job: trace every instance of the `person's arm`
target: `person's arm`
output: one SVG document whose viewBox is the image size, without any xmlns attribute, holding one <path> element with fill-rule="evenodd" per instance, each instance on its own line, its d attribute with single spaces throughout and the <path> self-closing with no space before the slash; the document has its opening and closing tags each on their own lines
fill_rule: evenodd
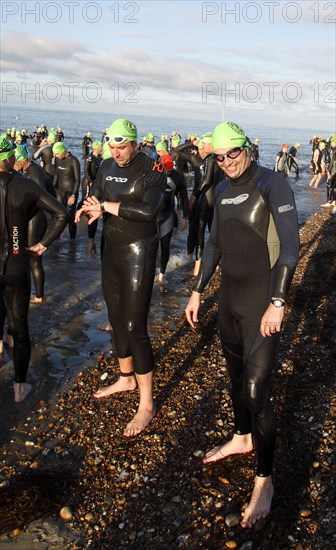
<svg viewBox="0 0 336 550">
<path fill-rule="evenodd" d="M 157 169 L 148 173 L 143 176 L 146 189 L 144 193 L 142 201 L 126 203 L 105 203 L 105 208 L 107 212 L 114 214 L 115 208 L 109 205 L 115 205 L 120 204 L 117 208 L 117 215 L 125 219 L 136 221 L 152 222 L 157 216 L 164 196 L 167 179 L 165 172 L 159 172 Z"/>
</svg>

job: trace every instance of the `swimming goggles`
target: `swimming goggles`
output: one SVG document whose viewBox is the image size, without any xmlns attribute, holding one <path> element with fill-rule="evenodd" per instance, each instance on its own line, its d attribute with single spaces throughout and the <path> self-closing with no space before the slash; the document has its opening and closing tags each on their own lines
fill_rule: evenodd
<svg viewBox="0 0 336 550">
<path fill-rule="evenodd" d="M 111 141 L 113 141 L 116 143 L 121 144 L 126 142 L 130 139 L 124 136 L 116 136 L 110 137 L 112 136 L 105 135 L 104 138 L 105 143 L 107 143 Z"/>
<path fill-rule="evenodd" d="M 212 156 L 219 162 L 224 162 L 225 159 L 228 158 L 232 160 L 237 158 L 244 149 L 244 147 L 237 147 L 225 154 L 217 154 L 213 153 Z"/>
</svg>

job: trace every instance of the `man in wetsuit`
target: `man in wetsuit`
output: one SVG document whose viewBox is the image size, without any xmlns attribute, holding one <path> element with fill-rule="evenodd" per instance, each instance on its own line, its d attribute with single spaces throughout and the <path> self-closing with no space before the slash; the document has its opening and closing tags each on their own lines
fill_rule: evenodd
<svg viewBox="0 0 336 550">
<path fill-rule="evenodd" d="M 259 146 L 260 140 L 257 138 L 256 138 L 251 146 L 251 156 L 252 160 L 259 164 Z"/>
<path fill-rule="evenodd" d="M 326 169 L 326 165 L 325 161 L 324 154 L 326 147 L 325 143 L 322 140 L 314 151 L 313 156 L 312 164 L 313 164 L 314 175 L 310 181 L 309 187 L 317 188 L 324 174 Z"/>
<path fill-rule="evenodd" d="M 46 191 L 56 198 L 56 193 L 51 180 L 43 169 L 36 163 L 30 160 L 25 150 L 18 147 L 15 150 L 15 163 L 14 168 L 38 184 Z M 31 271 L 36 292 L 36 296 L 30 299 L 30 303 L 35 304 L 42 304 L 44 301 L 44 294 L 45 274 L 42 261 L 42 256 L 30 256 Z M 28 230 L 28 246 L 31 246 L 37 242 L 41 241 L 47 229 L 48 223 L 46 215 L 44 211 L 39 209 L 33 218 L 29 221 Z"/>
<path fill-rule="evenodd" d="M 83 214 L 90 216 L 89 224 L 104 215 L 104 248 L 102 262 L 102 279 L 104 295 L 108 310 L 109 320 L 113 329 L 114 343 L 120 369 L 120 377 L 115 383 L 99 390 L 94 394 L 97 399 L 107 397 L 119 392 L 131 391 L 139 387 L 140 393 L 140 401 L 137 413 L 124 429 L 124 435 L 128 437 L 136 435 L 143 431 L 155 415 L 155 407 L 153 399 L 153 375 L 154 363 L 153 352 L 147 330 L 147 320 L 155 274 L 158 245 L 157 221 L 166 186 L 166 176 L 162 166 L 137 149 L 137 129 L 133 123 L 124 119 L 117 119 L 110 126 L 105 137 L 110 147 L 113 157 L 104 161 L 100 166 L 93 189 L 93 195 L 85 199 L 83 207 L 77 211 L 76 219 L 77 223 Z"/>
<path fill-rule="evenodd" d="M 55 169 L 53 151 L 52 152 L 53 145 L 56 141 L 56 136 L 55 132 L 50 131 L 48 135 L 46 142 L 42 141 L 40 147 L 34 152 L 32 156 L 33 160 L 40 160 L 40 164 L 50 178 L 52 179 L 54 175 Z"/>
<path fill-rule="evenodd" d="M 89 154 L 90 148 L 90 147 L 92 144 L 91 132 L 87 132 L 83 138 L 82 141 L 82 146 L 83 158 L 84 158 Z"/>
<path fill-rule="evenodd" d="M 287 163 L 288 167 L 288 175 L 290 172 L 292 167 L 294 168 L 296 176 L 297 178 L 299 175 L 299 167 L 297 163 L 297 157 L 296 159 L 297 152 L 300 147 L 300 143 L 296 142 L 295 145 L 290 148 L 288 155 Z"/>
<path fill-rule="evenodd" d="M 275 163 L 275 168 L 273 169 L 277 172 L 281 173 L 286 177 L 288 174 L 288 167 L 287 163 L 288 155 L 287 153 L 288 149 L 288 145 L 286 144 L 282 144 L 281 151 L 278 152 Z"/>
<path fill-rule="evenodd" d="M 330 151 L 329 160 L 327 166 L 327 202 L 321 205 L 323 207 L 335 207 L 336 203 L 336 134 L 331 138 L 330 147 Z"/>
<path fill-rule="evenodd" d="M 257 469 L 252 497 L 243 517 L 242 526 L 249 527 L 269 513 L 274 490 L 271 477 L 276 436 L 276 420 L 271 401 L 271 381 L 283 318 L 285 301 L 298 258 L 299 245 L 297 215 L 292 191 L 284 177 L 251 161 L 248 139 L 242 129 L 234 123 L 226 122 L 216 127 L 213 134 L 213 148 L 219 166 L 225 171 L 227 178 L 218 184 L 215 194 L 215 213 L 210 235 L 203 252 L 200 272 L 194 286 L 193 292 L 186 309 L 187 320 L 194 329 L 197 325 L 201 294 L 219 263 L 221 267 L 221 279 L 218 310 L 220 337 L 230 379 L 235 426 L 232 440 L 209 451 L 205 456 L 204 463 L 215 462 L 233 454 L 246 453 L 255 448 L 257 457 Z"/>
<path fill-rule="evenodd" d="M 84 161 L 84 176 L 82 180 L 82 201 L 90 194 L 92 186 L 98 172 L 99 167 L 102 161 L 102 144 L 99 140 L 95 140 L 92 144 L 92 152 L 88 154 Z"/>
<path fill-rule="evenodd" d="M 0 290 L 0 305 L 5 304 L 7 310 L 9 333 L 14 339 L 13 358 L 15 375 L 14 382 L 14 396 L 15 402 L 22 402 L 31 390 L 31 385 L 25 381 L 30 360 L 31 350 L 28 323 L 28 316 L 30 293 L 30 270 L 29 255 L 42 255 L 50 244 L 60 235 L 66 225 L 68 216 L 66 211 L 59 202 L 36 183 L 28 178 L 14 171 L 15 156 L 12 144 L 4 138 L 0 138 Z M 39 209 L 45 210 L 53 215 L 53 221 L 40 242 L 28 247 L 28 225 L 30 219 Z M 1 305 L 0 310 L 2 316 L 6 311 Z M 0 321 L 0 329 L 3 330 L 3 317 Z"/>
<path fill-rule="evenodd" d="M 55 157 L 55 172 L 53 180 L 53 184 L 56 191 L 57 198 L 68 210 L 70 216 L 69 225 L 69 235 L 71 240 L 74 240 L 76 236 L 77 228 L 74 218 L 76 210 L 80 181 L 80 164 L 77 158 L 69 152 L 63 142 L 56 142 L 53 147 L 53 153 Z"/>
<path fill-rule="evenodd" d="M 178 223 L 178 219 L 175 210 L 175 196 L 180 196 L 183 215 L 180 225 L 180 231 L 186 230 L 188 217 L 188 196 L 185 177 L 174 169 L 174 163 L 171 155 L 167 154 L 161 156 L 160 161 L 167 173 L 167 184 L 163 204 L 160 215 L 159 229 L 160 245 L 161 252 L 160 261 L 160 269 L 157 281 L 162 288 L 166 283 L 165 274 L 170 255 L 170 245 L 176 217 L 176 227 Z"/>
</svg>

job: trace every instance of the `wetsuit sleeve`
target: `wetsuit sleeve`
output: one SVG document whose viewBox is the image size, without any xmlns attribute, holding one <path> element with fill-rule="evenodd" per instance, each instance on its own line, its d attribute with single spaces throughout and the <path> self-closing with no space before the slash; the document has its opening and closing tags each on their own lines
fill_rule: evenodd
<svg viewBox="0 0 336 550">
<path fill-rule="evenodd" d="M 285 178 L 281 175 L 274 175 L 274 180 L 270 186 L 269 197 L 269 208 L 274 221 L 279 240 L 279 255 L 276 264 L 277 275 L 272 293 L 273 297 L 286 299 L 291 281 L 293 277 L 298 259 L 299 253 L 299 238 L 297 214 L 293 193 Z"/>
<path fill-rule="evenodd" d="M 219 264 L 221 257 L 221 250 L 219 245 L 220 241 L 220 237 L 218 231 L 217 209 L 215 203 L 214 216 L 213 221 L 209 237 L 207 241 L 202 254 L 200 270 L 193 287 L 194 291 L 201 293 L 204 289 L 215 271 L 218 264 Z"/>
<path fill-rule="evenodd" d="M 165 173 L 156 170 L 144 175 L 144 185 L 146 189 L 143 195 L 143 200 L 138 202 L 122 203 L 120 205 L 118 214 L 120 218 L 136 221 L 141 221 L 150 222 L 154 221 L 160 209 L 161 204 L 164 197 L 167 180 Z"/>
<path fill-rule="evenodd" d="M 36 206 L 48 212 L 53 215 L 53 220 L 40 243 L 47 248 L 62 232 L 68 223 L 69 215 L 67 211 L 60 202 L 46 191 L 41 188 L 34 182 L 30 181 L 34 188 L 36 195 L 37 195 Z"/>
<path fill-rule="evenodd" d="M 89 155 L 86 159 L 85 157 L 84 166 L 84 173 L 86 178 L 89 183 L 92 183 L 93 179 L 91 173 L 91 155 Z"/>
<path fill-rule="evenodd" d="M 177 185 L 177 193 L 179 193 L 181 200 L 183 216 L 185 218 L 189 217 L 188 216 L 188 212 L 189 208 L 188 197 L 186 182 L 184 176 L 179 174 L 180 177 L 176 178 L 175 184 Z"/>
<path fill-rule="evenodd" d="M 74 181 L 73 194 L 77 196 L 79 190 L 80 182 L 80 165 L 78 159 L 74 157 L 72 157 L 72 161 L 73 175 Z"/>
<path fill-rule="evenodd" d="M 214 176 L 215 160 L 212 156 L 208 156 L 206 160 L 205 167 L 205 172 L 203 180 L 196 190 L 195 189 L 193 193 L 197 198 L 199 197 L 201 193 L 206 193 L 210 187 L 214 184 Z"/>
</svg>

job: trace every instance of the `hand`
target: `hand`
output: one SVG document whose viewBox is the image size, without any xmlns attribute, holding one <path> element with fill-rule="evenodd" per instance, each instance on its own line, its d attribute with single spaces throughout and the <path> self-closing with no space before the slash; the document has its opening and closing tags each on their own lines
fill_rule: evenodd
<svg viewBox="0 0 336 550">
<path fill-rule="evenodd" d="M 280 332 L 283 319 L 284 315 L 284 307 L 278 308 L 274 306 L 271 302 L 263 316 L 261 320 L 260 331 L 263 337 L 271 336 L 275 333 Z"/>
<path fill-rule="evenodd" d="M 67 202 L 68 206 L 72 206 L 75 202 L 75 197 L 74 195 L 70 195 L 68 199 L 67 198 Z"/>
<path fill-rule="evenodd" d="M 187 320 L 193 329 L 195 329 L 197 325 L 198 321 L 198 311 L 200 306 L 200 302 L 201 294 L 197 292 L 193 291 L 186 308 L 185 307 L 185 312 L 187 319 Z"/>
<path fill-rule="evenodd" d="M 96 245 L 94 239 L 90 238 L 88 239 L 87 250 L 88 254 L 91 258 L 96 259 Z"/>
<path fill-rule="evenodd" d="M 184 218 L 182 218 L 180 222 L 180 230 L 183 231 L 186 229 L 188 222 L 188 220 Z"/>
<path fill-rule="evenodd" d="M 38 243 L 28 248 L 27 246 L 26 250 L 30 256 L 40 256 L 44 254 L 44 253 L 47 249 L 47 247 L 46 247 L 40 243 Z"/>
</svg>

